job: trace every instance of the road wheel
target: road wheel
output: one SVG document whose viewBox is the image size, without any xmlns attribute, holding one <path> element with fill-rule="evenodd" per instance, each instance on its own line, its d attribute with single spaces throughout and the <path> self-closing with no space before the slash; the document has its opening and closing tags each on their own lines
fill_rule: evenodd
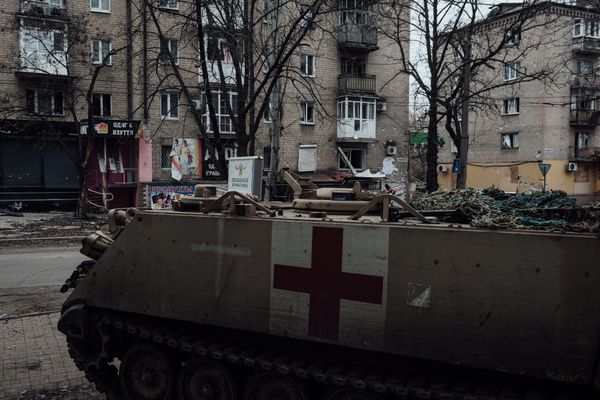
<svg viewBox="0 0 600 400">
<path fill-rule="evenodd" d="M 308 400 L 308 397 L 302 385 L 295 380 L 287 376 L 275 373 L 264 373 L 254 377 L 247 385 L 244 398 L 247 400 Z"/>
<path fill-rule="evenodd" d="M 136 345 L 127 351 L 120 366 L 119 376 L 122 393 L 125 399 L 132 400 L 167 400 L 171 395 L 173 386 L 172 369 L 166 357 L 160 350 L 153 346 L 147 345 Z"/>
<path fill-rule="evenodd" d="M 377 395 L 373 394 L 360 390 L 348 388 L 343 388 L 341 389 L 337 389 L 330 392 L 325 396 L 324 400 L 379 400 L 382 398 Z"/>
<path fill-rule="evenodd" d="M 198 359 L 193 359 L 185 363 L 180 372 L 177 385 L 180 399 L 185 400 L 235 400 L 236 394 L 234 381 L 231 375 L 223 365 L 214 361 Z"/>
</svg>

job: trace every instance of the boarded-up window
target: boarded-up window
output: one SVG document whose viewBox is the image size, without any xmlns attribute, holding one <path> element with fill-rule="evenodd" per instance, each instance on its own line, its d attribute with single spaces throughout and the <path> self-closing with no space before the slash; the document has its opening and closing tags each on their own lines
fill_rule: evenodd
<svg viewBox="0 0 600 400">
<path fill-rule="evenodd" d="M 316 155 L 317 145 L 299 145 L 298 172 L 307 172 L 316 171 Z"/>
</svg>

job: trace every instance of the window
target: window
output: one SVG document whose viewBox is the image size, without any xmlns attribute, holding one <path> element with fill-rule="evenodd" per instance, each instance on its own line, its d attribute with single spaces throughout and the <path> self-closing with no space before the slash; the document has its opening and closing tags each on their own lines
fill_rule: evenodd
<svg viewBox="0 0 600 400">
<path fill-rule="evenodd" d="M 338 101 L 338 119 L 345 119 L 368 120 L 375 120 L 375 106 L 376 100 L 373 98 L 346 97 Z"/>
<path fill-rule="evenodd" d="M 160 110 L 161 114 L 160 114 L 163 119 L 178 119 L 179 95 L 178 93 L 162 93 L 160 97 Z"/>
<path fill-rule="evenodd" d="M 267 103 L 265 106 L 264 112 L 263 115 L 263 121 L 269 123 L 272 121 L 271 108 L 271 103 Z"/>
<path fill-rule="evenodd" d="M 584 30 L 584 28 L 583 19 L 579 18 L 575 18 L 573 21 L 573 37 L 578 37 L 583 36 Z"/>
<path fill-rule="evenodd" d="M 92 64 L 100 64 L 104 63 L 107 65 L 112 65 L 112 54 L 111 56 L 112 47 L 111 42 L 106 40 L 94 39 L 92 42 L 92 55 L 91 60 Z"/>
<path fill-rule="evenodd" d="M 173 39 L 161 39 L 161 45 L 160 62 L 163 64 L 170 64 L 169 53 L 175 62 L 175 65 L 178 65 L 178 41 Z"/>
<path fill-rule="evenodd" d="M 343 153 L 350 162 L 355 169 L 359 170 L 365 168 L 366 153 L 364 148 L 342 148 Z M 338 170 L 349 170 L 350 168 L 345 161 L 338 152 Z"/>
<path fill-rule="evenodd" d="M 56 31 L 53 35 L 53 48 L 55 52 L 64 52 L 65 50 L 65 37 L 63 32 Z"/>
<path fill-rule="evenodd" d="M 591 37 L 596 38 L 600 37 L 600 21 L 592 20 L 586 20 L 585 22 L 586 32 L 585 32 L 587 37 Z"/>
<path fill-rule="evenodd" d="M 506 115 L 511 115 L 518 114 L 519 112 L 519 98 L 509 98 L 511 99 L 507 99 L 503 100 L 503 114 Z"/>
<path fill-rule="evenodd" d="M 590 60 L 583 60 L 579 59 L 581 60 L 577 60 L 577 74 L 586 75 L 592 75 L 593 71 L 593 62 Z"/>
<path fill-rule="evenodd" d="M 304 101 L 300 103 L 300 123 L 303 124 L 314 124 L 314 112 L 313 103 Z"/>
<path fill-rule="evenodd" d="M 300 13 L 301 19 L 299 23 L 300 28 L 301 27 L 306 27 L 311 28 L 313 25 L 313 13 L 309 6 L 307 5 L 301 5 L 300 8 Z"/>
<path fill-rule="evenodd" d="M 506 134 L 502 134 L 501 137 L 501 145 L 502 149 L 516 149 L 519 147 L 518 138 L 518 133 L 508 133 Z"/>
<path fill-rule="evenodd" d="M 339 18 L 339 24 L 356 24 L 363 25 L 368 23 L 368 17 L 367 13 L 369 9 L 370 2 L 362 0 L 338 0 Z"/>
<path fill-rule="evenodd" d="M 299 144 L 298 165 L 298 172 L 313 172 L 317 170 L 317 144 Z"/>
<path fill-rule="evenodd" d="M 207 56 L 210 61 L 221 61 L 225 63 L 233 63 L 233 58 L 232 47 L 225 38 L 215 37 L 209 37 L 207 43 Z"/>
<path fill-rule="evenodd" d="M 576 135 L 577 148 L 581 149 L 585 149 L 589 147 L 589 133 L 585 132 L 577 132 Z"/>
<path fill-rule="evenodd" d="M 171 167 L 171 158 L 170 156 L 172 148 L 172 145 L 162 145 L 161 148 L 161 169 L 170 169 Z"/>
<path fill-rule="evenodd" d="M 366 72 L 366 60 L 363 58 L 341 58 L 341 74 L 360 75 L 364 75 Z"/>
<path fill-rule="evenodd" d="M 235 118 L 238 114 L 237 105 L 238 100 L 237 93 L 233 92 L 224 93 L 218 92 L 212 92 L 212 102 L 219 125 L 219 129 L 220 133 L 235 133 L 230 110 Z M 203 122 L 208 131 L 212 132 L 211 122 L 209 116 L 209 106 L 206 104 L 203 116 Z"/>
<path fill-rule="evenodd" d="M 600 38 L 600 21 L 587 19 L 578 18 L 573 19 L 573 36 L 574 38 L 583 36 L 595 38 Z"/>
<path fill-rule="evenodd" d="M 91 0 L 91 11 L 100 12 L 110 12 L 110 0 Z"/>
<path fill-rule="evenodd" d="M 47 115 L 64 115 L 64 111 L 63 92 L 33 90 L 26 90 L 26 108 L 28 113 Z"/>
<path fill-rule="evenodd" d="M 93 116 L 105 116 L 107 117 L 112 115 L 112 96 L 109 94 L 93 94 Z"/>
<path fill-rule="evenodd" d="M 521 33 L 520 28 L 512 28 L 514 29 L 509 29 L 506 33 L 506 39 L 505 44 L 508 46 L 513 46 L 517 45 L 520 41 L 521 37 Z"/>
<path fill-rule="evenodd" d="M 160 0 L 159 5 L 159 7 L 173 10 L 177 10 L 178 8 L 178 0 Z"/>
<path fill-rule="evenodd" d="M 60 30 L 53 30 L 28 26 L 23 26 L 20 31 L 21 41 L 20 45 L 21 65 L 23 68 L 33 70 L 37 72 L 45 72 L 51 74 L 67 74 L 66 54 L 65 50 L 67 45 L 64 31 Z"/>
<path fill-rule="evenodd" d="M 598 104 L 596 100 L 600 97 L 600 92 L 593 90 L 581 90 L 576 93 L 572 93 L 570 107 L 571 105 L 571 110 L 592 111 L 596 111 Z"/>
<path fill-rule="evenodd" d="M 305 54 L 301 54 L 300 57 L 300 73 L 302 76 L 313 77 L 315 76 L 315 56 L 313 55 Z"/>
<path fill-rule="evenodd" d="M 518 79 L 520 75 L 520 62 L 514 62 L 512 63 L 508 63 L 504 65 L 504 74 L 503 76 L 505 81 Z"/>
<path fill-rule="evenodd" d="M 49 5 L 52 7 L 58 8 L 62 8 L 63 7 L 63 3 L 62 0 L 49 0 Z"/>
</svg>

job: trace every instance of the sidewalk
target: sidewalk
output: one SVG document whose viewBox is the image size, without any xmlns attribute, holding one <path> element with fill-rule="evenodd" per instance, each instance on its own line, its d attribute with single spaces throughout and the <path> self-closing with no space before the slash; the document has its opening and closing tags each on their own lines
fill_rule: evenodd
<svg viewBox="0 0 600 400">
<path fill-rule="evenodd" d="M 90 387 L 89 383 L 75 366 L 68 354 L 64 335 L 57 331 L 56 326 L 59 316 L 58 312 L 39 315 L 19 317 L 12 319 L 0 321 L 0 399 L 77 399 L 99 399 L 104 398 Z"/>
</svg>

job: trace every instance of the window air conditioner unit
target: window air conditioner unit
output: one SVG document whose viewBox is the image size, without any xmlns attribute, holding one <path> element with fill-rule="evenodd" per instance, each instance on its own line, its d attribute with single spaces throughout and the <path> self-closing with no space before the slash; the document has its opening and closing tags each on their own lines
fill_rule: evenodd
<svg viewBox="0 0 600 400">
<path fill-rule="evenodd" d="M 573 162 L 569 162 L 567 165 L 567 170 L 568 172 L 572 172 L 577 171 L 577 164 Z"/>
<path fill-rule="evenodd" d="M 397 147 L 395 146 L 387 146 L 386 149 L 386 155 L 390 156 L 392 155 L 396 155 L 397 153 Z"/>
<path fill-rule="evenodd" d="M 383 112 L 387 110 L 387 102 L 377 102 L 376 107 L 377 111 L 379 112 Z"/>
<path fill-rule="evenodd" d="M 437 168 L 438 172 L 444 173 L 448 172 L 448 166 L 440 164 Z"/>
</svg>

